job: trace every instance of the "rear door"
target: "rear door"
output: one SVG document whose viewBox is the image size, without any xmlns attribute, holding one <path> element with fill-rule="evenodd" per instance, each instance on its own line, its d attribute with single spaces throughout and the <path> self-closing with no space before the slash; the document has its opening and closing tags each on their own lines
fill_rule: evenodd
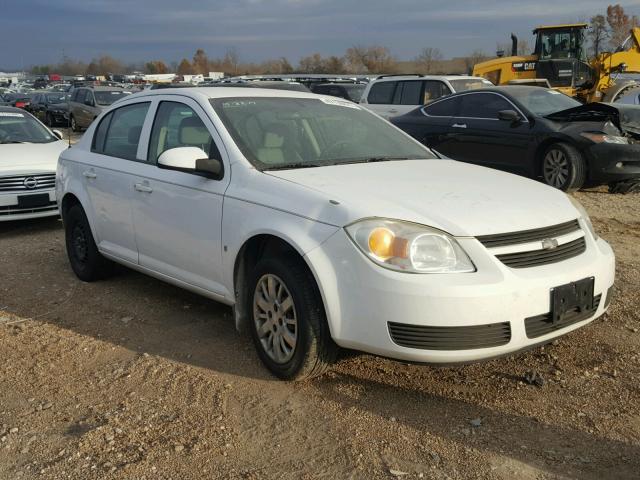
<svg viewBox="0 0 640 480">
<path fill-rule="evenodd" d="M 139 140 L 143 125 L 151 102 L 139 102 L 126 105 L 112 111 L 101 119 L 92 139 L 92 149 L 81 168 L 83 179 L 93 207 L 97 241 L 100 250 L 134 264 L 138 264 L 138 252 L 135 237 L 131 204 L 135 181 L 146 161 L 137 153 L 141 147 Z"/>
<path fill-rule="evenodd" d="M 451 151 L 455 158 L 462 161 L 484 165 L 518 173 L 530 172 L 528 149 L 532 142 L 530 131 L 531 125 L 519 109 L 504 96 L 495 92 L 472 92 L 459 95 L 459 104 L 456 115 L 451 119 Z M 504 110 L 513 110 L 520 114 L 520 120 L 515 122 L 500 120 L 497 113 Z"/>
<path fill-rule="evenodd" d="M 230 179 L 229 163 L 221 139 L 203 108 L 195 101 L 187 97 L 163 96 L 158 98 L 152 127 L 149 135 L 147 161 L 134 183 L 133 215 L 135 223 L 140 265 L 170 277 L 219 295 L 227 294 L 222 284 L 221 264 L 222 260 L 221 232 L 223 196 Z M 203 149 L 209 157 L 221 159 L 226 167 L 223 179 L 215 180 L 191 173 L 159 168 L 157 164 L 158 157 L 166 150 L 183 146 L 191 146 Z"/>
<path fill-rule="evenodd" d="M 384 118 L 388 118 L 391 116 L 397 115 L 397 110 L 393 104 L 396 87 L 399 82 L 395 81 L 381 81 L 379 82 L 375 82 L 371 87 L 367 96 L 366 108 L 379 115 Z"/>
</svg>

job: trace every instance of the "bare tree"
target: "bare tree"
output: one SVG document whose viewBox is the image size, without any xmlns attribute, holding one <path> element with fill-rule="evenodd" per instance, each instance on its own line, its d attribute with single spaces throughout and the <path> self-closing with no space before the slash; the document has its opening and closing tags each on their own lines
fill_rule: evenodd
<svg viewBox="0 0 640 480">
<path fill-rule="evenodd" d="M 231 47 L 233 48 L 228 49 L 223 58 L 221 64 L 222 69 L 224 72 L 236 75 L 238 74 L 239 60 L 239 55 L 235 47 Z"/>
<path fill-rule="evenodd" d="M 441 52 L 438 48 L 427 47 L 422 50 L 415 60 L 423 72 L 428 74 L 433 72 L 435 64 L 443 59 L 443 56 Z"/>
<path fill-rule="evenodd" d="M 345 59 L 349 65 L 349 69 L 355 73 L 392 73 L 396 71 L 398 66 L 397 61 L 386 47 L 378 46 L 355 46 L 348 49 L 345 55 Z"/>
<path fill-rule="evenodd" d="M 179 64 L 177 69 L 177 73 L 180 75 L 192 74 L 194 73 L 194 69 L 191 63 L 188 59 L 184 58 L 183 58 L 181 62 Z"/>
<path fill-rule="evenodd" d="M 475 65 L 487 59 L 489 57 L 481 50 L 477 49 L 472 52 L 466 57 L 464 58 L 465 66 L 466 71 L 471 74 Z"/>
<path fill-rule="evenodd" d="M 591 41 L 591 48 L 592 52 L 596 57 L 601 52 L 605 41 L 609 36 L 606 21 L 604 15 L 597 15 L 590 18 L 590 24 L 587 35 Z"/>
<path fill-rule="evenodd" d="M 209 71 L 209 61 L 207 55 L 203 49 L 197 49 L 193 57 L 192 70 L 193 68 L 194 73 L 201 74 L 207 74 Z"/>
<path fill-rule="evenodd" d="M 610 29 L 610 47 L 614 50 L 620 46 L 629 35 L 630 30 L 634 27 L 640 25 L 640 21 L 636 15 L 630 17 L 624 12 L 624 8 L 619 4 L 608 6 L 606 19 Z"/>
</svg>

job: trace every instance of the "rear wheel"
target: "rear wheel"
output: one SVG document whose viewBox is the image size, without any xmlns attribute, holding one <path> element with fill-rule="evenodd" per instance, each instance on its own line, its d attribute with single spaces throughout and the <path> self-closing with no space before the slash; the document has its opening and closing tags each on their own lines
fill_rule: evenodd
<svg viewBox="0 0 640 480">
<path fill-rule="evenodd" d="M 325 372 L 336 359 L 338 348 L 331 338 L 327 323 L 323 306 L 315 281 L 312 276 L 299 260 L 287 258 L 268 258 L 260 261 L 252 273 L 248 285 L 247 306 L 251 316 L 251 334 L 260 359 L 273 374 L 282 379 L 289 380 L 300 380 L 318 376 Z"/>
<path fill-rule="evenodd" d="M 555 143 L 546 150 L 543 157 L 542 166 L 542 172 L 544 180 L 548 185 L 564 191 L 575 191 L 582 187 L 586 179 L 586 164 L 579 151 L 571 145 L 564 143 Z"/>
<path fill-rule="evenodd" d="M 80 205 L 74 205 L 68 210 L 64 216 L 65 238 L 67 253 L 72 269 L 78 278 L 84 281 L 89 282 L 104 278 L 109 275 L 112 271 L 113 264 L 101 255 L 97 248 L 85 213 Z"/>
</svg>

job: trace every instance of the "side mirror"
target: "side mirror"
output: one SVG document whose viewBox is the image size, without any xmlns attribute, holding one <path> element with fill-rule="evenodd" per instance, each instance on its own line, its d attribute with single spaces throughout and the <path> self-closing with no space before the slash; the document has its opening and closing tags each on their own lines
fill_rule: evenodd
<svg viewBox="0 0 640 480">
<path fill-rule="evenodd" d="M 198 174 L 210 178 L 218 179 L 222 178 L 223 172 L 223 165 L 221 159 L 209 159 L 207 154 L 201 148 L 195 147 L 177 147 L 165 151 L 158 158 L 157 163 L 159 168 L 171 169 L 188 173 Z"/>
<path fill-rule="evenodd" d="M 55 128 L 52 132 L 57 138 L 61 140 L 63 139 L 63 135 L 62 132 L 56 129 Z"/>
<path fill-rule="evenodd" d="M 520 116 L 516 111 L 512 110 L 503 110 L 498 112 L 498 119 L 500 120 L 512 122 L 516 122 L 520 120 Z"/>
<path fill-rule="evenodd" d="M 86 100 L 85 100 L 84 104 L 88 106 L 94 106 L 94 103 L 92 99 L 88 99 Z"/>
</svg>

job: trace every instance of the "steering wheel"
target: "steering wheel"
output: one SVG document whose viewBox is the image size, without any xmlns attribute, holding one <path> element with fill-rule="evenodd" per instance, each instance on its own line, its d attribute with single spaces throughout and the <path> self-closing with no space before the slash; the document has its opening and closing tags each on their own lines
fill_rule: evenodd
<svg viewBox="0 0 640 480">
<path fill-rule="evenodd" d="M 328 159 L 332 158 L 336 154 L 338 154 L 345 150 L 346 148 L 354 145 L 353 142 L 346 141 L 342 141 L 332 145 L 326 150 L 322 153 L 322 158 Z"/>
</svg>

